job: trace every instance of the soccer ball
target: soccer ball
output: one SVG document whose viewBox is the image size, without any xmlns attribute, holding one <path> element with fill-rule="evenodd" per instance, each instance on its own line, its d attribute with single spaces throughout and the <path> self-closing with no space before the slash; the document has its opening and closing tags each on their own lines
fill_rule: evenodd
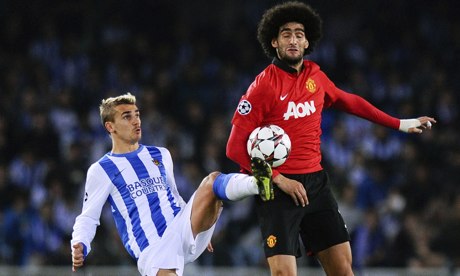
<svg viewBox="0 0 460 276">
<path fill-rule="evenodd" d="M 257 157 L 265 160 L 273 167 L 277 167 L 281 165 L 285 162 L 289 155 L 291 150 L 291 142 L 289 137 L 285 131 L 280 127 L 276 125 L 265 125 L 267 126 L 258 127 L 252 131 L 247 142 L 247 148 L 248 154 L 252 157 Z"/>
</svg>

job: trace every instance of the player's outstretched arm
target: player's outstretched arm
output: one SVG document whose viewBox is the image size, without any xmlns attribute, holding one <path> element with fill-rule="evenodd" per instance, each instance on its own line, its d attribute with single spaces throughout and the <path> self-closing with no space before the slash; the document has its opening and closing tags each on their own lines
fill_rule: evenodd
<svg viewBox="0 0 460 276">
<path fill-rule="evenodd" d="M 400 125 L 399 130 L 408 133 L 421 133 L 426 129 L 431 129 L 432 125 L 432 124 L 436 123 L 436 120 L 431 117 L 424 116 L 414 119 L 404 119 L 400 120 Z"/>
<path fill-rule="evenodd" d="M 72 271 L 76 272 L 75 271 L 80 267 L 83 266 L 84 262 L 84 248 L 82 243 L 77 243 L 73 245 L 72 246 L 73 250 L 72 251 Z"/>
</svg>

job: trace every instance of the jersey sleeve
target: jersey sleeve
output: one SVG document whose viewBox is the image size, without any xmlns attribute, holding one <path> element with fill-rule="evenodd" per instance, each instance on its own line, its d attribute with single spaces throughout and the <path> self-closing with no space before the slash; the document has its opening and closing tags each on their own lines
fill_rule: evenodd
<svg viewBox="0 0 460 276">
<path fill-rule="evenodd" d="M 232 129 L 227 143 L 226 152 L 227 157 L 239 165 L 242 173 L 250 173 L 250 158 L 247 152 L 246 144 L 250 134 L 255 128 L 261 125 L 264 120 L 264 116 L 269 113 L 274 103 L 275 96 L 273 98 L 274 89 L 270 83 L 269 70 L 265 70 L 260 74 L 258 75 L 254 81 L 249 87 L 245 95 L 241 98 L 237 109 L 234 114 L 232 121 Z M 273 177 L 277 176 L 279 172 L 273 169 Z"/>
<path fill-rule="evenodd" d="M 324 75 L 323 77 L 326 88 L 325 107 L 331 107 L 354 115 L 386 127 L 395 129 L 399 129 L 400 120 L 382 111 L 363 98 L 355 94 L 349 93 L 336 87 L 335 84 Z"/>
<path fill-rule="evenodd" d="M 107 175 L 97 163 L 91 166 L 88 171 L 85 187 L 85 192 L 81 214 L 76 218 L 72 235 L 71 246 L 77 243 L 82 242 L 86 250 L 85 256 L 92 250 L 90 245 L 95 236 L 97 226 L 100 224 L 100 218 L 103 207 L 110 193 L 110 180 Z"/>
<path fill-rule="evenodd" d="M 250 159 L 248 153 L 247 155 L 246 143 L 250 133 L 251 132 L 236 125 L 233 125 L 227 144 L 226 150 L 226 154 L 229 159 L 240 165 L 242 172 L 246 173 L 250 172 Z"/>
<path fill-rule="evenodd" d="M 232 124 L 249 131 L 248 136 L 252 130 L 259 126 L 264 119 L 264 115 L 269 112 L 272 104 L 272 98 L 271 94 L 273 90 L 266 79 L 268 79 L 263 75 L 259 75 L 255 80 L 249 87 L 245 95 L 242 96 L 235 112 L 232 120 Z"/>
<path fill-rule="evenodd" d="M 227 142 L 226 153 L 227 157 L 236 163 L 240 166 L 241 172 L 248 173 L 250 172 L 250 159 L 247 153 L 246 144 L 250 134 L 263 120 L 263 116 L 268 109 L 267 102 L 268 102 L 264 97 L 264 92 L 267 89 L 262 87 L 265 86 L 259 75 L 249 87 L 245 95 L 243 95 L 234 114 L 232 121 L 232 129 Z M 265 98 L 267 97 L 265 93 Z"/>
</svg>

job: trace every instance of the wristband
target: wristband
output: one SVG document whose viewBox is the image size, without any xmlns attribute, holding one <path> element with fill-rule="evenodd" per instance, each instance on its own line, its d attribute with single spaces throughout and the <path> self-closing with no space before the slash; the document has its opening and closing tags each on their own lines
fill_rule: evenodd
<svg viewBox="0 0 460 276">
<path fill-rule="evenodd" d="M 400 122 L 399 130 L 407 133 L 411 127 L 412 128 L 413 128 L 421 126 L 421 124 L 419 120 L 417 119 L 401 119 Z"/>
</svg>

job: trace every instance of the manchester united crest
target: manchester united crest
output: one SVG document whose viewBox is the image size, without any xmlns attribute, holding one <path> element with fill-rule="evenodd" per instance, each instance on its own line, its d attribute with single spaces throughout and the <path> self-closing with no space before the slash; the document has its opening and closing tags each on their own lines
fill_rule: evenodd
<svg viewBox="0 0 460 276">
<path fill-rule="evenodd" d="M 315 93 L 317 88 L 316 84 L 314 80 L 310 78 L 308 78 L 308 80 L 306 82 L 306 89 L 311 93 Z"/>
<path fill-rule="evenodd" d="M 277 239 L 274 235 L 270 235 L 267 239 L 266 241 L 269 248 L 273 248 L 276 245 Z"/>
</svg>

